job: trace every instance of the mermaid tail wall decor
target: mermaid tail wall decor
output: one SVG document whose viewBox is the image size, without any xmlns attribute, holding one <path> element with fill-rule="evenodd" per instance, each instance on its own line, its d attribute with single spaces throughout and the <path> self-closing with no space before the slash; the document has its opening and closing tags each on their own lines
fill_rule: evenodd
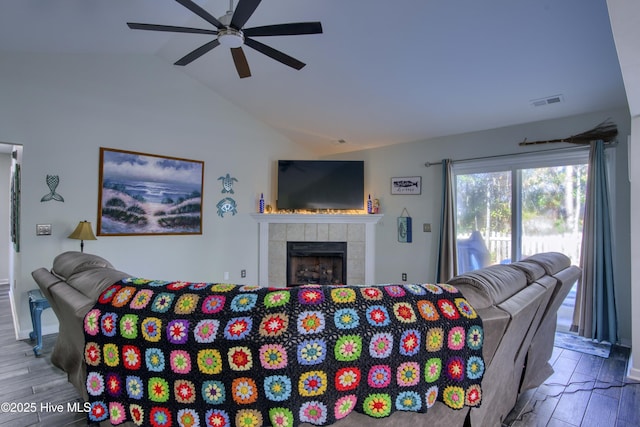
<svg viewBox="0 0 640 427">
<path fill-rule="evenodd" d="M 55 192 L 56 189 L 59 184 L 59 175 L 46 175 L 46 182 L 51 192 L 41 198 L 41 202 L 47 202 L 45 201 L 55 200 L 60 202 L 64 202 L 64 198 L 62 196 Z"/>
</svg>

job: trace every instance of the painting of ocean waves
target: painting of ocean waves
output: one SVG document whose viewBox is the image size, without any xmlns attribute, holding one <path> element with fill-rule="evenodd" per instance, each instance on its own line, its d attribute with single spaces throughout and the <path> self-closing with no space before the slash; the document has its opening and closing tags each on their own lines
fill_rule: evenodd
<svg viewBox="0 0 640 427">
<path fill-rule="evenodd" d="M 142 182 L 132 181 L 134 182 L 123 182 L 113 183 L 121 187 L 124 193 L 144 202 L 159 203 L 164 203 L 170 200 L 174 200 L 185 199 L 200 191 L 200 187 L 194 185 L 178 183 Z"/>
<path fill-rule="evenodd" d="M 101 148 L 100 177 L 100 214 L 98 220 L 98 235 L 191 234 L 202 234 L 202 199 L 204 168 L 205 162 L 111 149 Z"/>
</svg>

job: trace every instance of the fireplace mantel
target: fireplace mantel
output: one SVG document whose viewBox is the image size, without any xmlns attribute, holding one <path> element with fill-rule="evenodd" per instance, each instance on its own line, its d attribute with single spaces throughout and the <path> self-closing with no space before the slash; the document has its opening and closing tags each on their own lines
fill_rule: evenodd
<svg viewBox="0 0 640 427">
<path fill-rule="evenodd" d="M 284 283 L 270 283 L 270 276 L 269 267 L 273 260 L 270 256 L 270 247 L 273 251 L 275 244 L 270 241 L 270 226 L 275 223 L 288 227 L 304 226 L 316 224 L 321 228 L 321 224 L 337 224 L 356 225 L 360 224 L 364 226 L 364 266 L 363 283 L 357 284 L 375 284 L 375 225 L 383 218 L 383 214 L 250 214 L 259 224 L 259 250 L 258 281 L 261 286 L 284 286 Z"/>
<path fill-rule="evenodd" d="M 352 223 L 375 224 L 384 216 L 382 214 L 250 214 L 258 223 Z"/>
</svg>

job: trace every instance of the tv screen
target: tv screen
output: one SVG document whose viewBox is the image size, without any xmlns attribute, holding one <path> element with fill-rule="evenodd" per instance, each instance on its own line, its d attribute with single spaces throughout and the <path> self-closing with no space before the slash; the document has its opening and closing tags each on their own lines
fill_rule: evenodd
<svg viewBox="0 0 640 427">
<path fill-rule="evenodd" d="M 301 209 L 314 210 L 334 209 L 339 210 L 362 210 L 364 205 L 364 161 L 332 161 L 296 160 L 278 160 L 278 187 L 277 208 L 283 210 Z"/>
</svg>

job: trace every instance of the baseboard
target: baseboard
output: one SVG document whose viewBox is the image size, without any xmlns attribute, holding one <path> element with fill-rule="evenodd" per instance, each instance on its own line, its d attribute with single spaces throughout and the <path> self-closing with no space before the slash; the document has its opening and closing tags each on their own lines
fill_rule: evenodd
<svg viewBox="0 0 640 427">
<path fill-rule="evenodd" d="M 59 333 L 59 329 L 57 324 L 53 324 L 55 325 L 44 325 L 42 328 L 42 336 Z M 18 334 L 18 339 L 21 340 L 29 339 L 29 335 L 32 330 L 20 330 Z"/>
<path fill-rule="evenodd" d="M 621 339 L 618 343 L 617 345 L 623 347 L 627 348 L 631 348 L 632 346 L 631 340 L 627 339 Z"/>
<path fill-rule="evenodd" d="M 627 372 L 626 377 L 631 380 L 636 381 L 640 381 L 640 369 L 638 368 L 634 368 L 633 359 L 633 354 L 631 354 L 629 358 Z"/>
</svg>

